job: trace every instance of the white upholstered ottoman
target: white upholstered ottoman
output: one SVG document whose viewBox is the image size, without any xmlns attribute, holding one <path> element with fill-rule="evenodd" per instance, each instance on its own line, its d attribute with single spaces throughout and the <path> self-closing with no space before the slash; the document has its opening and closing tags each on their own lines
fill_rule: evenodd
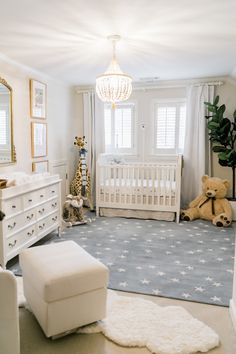
<svg viewBox="0 0 236 354">
<path fill-rule="evenodd" d="M 25 296 L 33 312 L 47 337 L 55 336 L 79 327 L 99 320 L 105 317 L 108 276 L 108 271 L 107 267 L 90 255 L 73 241 L 67 241 L 53 244 L 34 247 L 24 250 L 20 255 L 20 265 L 22 269 Z"/>
</svg>

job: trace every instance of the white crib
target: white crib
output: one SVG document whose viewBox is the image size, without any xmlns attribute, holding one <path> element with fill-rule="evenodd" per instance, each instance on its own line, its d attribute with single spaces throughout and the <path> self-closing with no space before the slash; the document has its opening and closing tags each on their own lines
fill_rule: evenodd
<svg viewBox="0 0 236 354">
<path fill-rule="evenodd" d="M 98 217 L 100 215 L 99 208 L 113 208 L 139 210 L 154 211 L 163 211 L 174 212 L 176 216 L 175 220 L 179 223 L 180 209 L 181 171 L 182 169 L 182 155 L 167 155 L 163 160 L 163 156 L 156 162 L 129 162 L 115 163 L 107 162 L 102 158 L 98 159 L 96 173 L 96 212 Z"/>
</svg>

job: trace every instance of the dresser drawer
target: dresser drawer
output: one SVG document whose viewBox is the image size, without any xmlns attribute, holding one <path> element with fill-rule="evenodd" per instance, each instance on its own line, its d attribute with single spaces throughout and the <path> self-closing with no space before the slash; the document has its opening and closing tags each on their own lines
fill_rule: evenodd
<svg viewBox="0 0 236 354">
<path fill-rule="evenodd" d="M 22 199 L 19 197 L 15 198 L 13 198 L 3 202 L 2 205 L 2 210 L 5 214 L 7 218 L 8 217 L 15 214 L 20 212 L 21 211 L 23 206 L 22 205 Z"/>
<path fill-rule="evenodd" d="M 3 220 L 3 231 L 7 236 L 17 233 L 18 230 L 27 226 L 27 224 L 33 224 L 31 223 L 35 222 L 36 216 L 36 210 L 34 209 L 32 209 L 28 211 L 6 220 Z"/>
<path fill-rule="evenodd" d="M 50 212 L 55 211 L 58 209 L 59 205 L 58 198 L 56 198 L 54 199 L 49 202 L 49 210 Z"/>
<path fill-rule="evenodd" d="M 51 198 L 55 196 L 58 196 L 59 191 L 58 186 L 58 184 L 53 184 L 55 185 L 48 186 L 46 191 L 48 199 L 49 198 Z"/>
<path fill-rule="evenodd" d="M 37 192 L 36 190 L 37 199 L 37 203 L 40 203 L 46 200 L 47 198 L 47 189 L 45 188 L 41 189 L 40 188 Z"/>
<path fill-rule="evenodd" d="M 42 204 L 36 208 L 37 212 L 36 210 L 37 219 L 40 219 L 50 213 L 57 210 L 58 208 L 58 198 L 55 198 L 46 203 Z"/>
<path fill-rule="evenodd" d="M 23 227 L 24 223 L 23 219 L 23 215 L 19 214 L 21 215 L 18 215 L 9 219 L 7 219 L 3 220 L 3 233 L 7 236 L 12 235 L 10 234 L 16 233 L 19 229 Z"/>
<path fill-rule="evenodd" d="M 37 204 L 39 199 L 39 195 L 38 191 L 33 191 L 35 192 L 27 193 L 27 194 L 23 196 L 23 201 L 24 209 L 27 209 Z"/>
<path fill-rule="evenodd" d="M 32 223 L 36 220 L 36 208 L 32 209 L 29 209 L 31 210 L 25 212 L 23 215 L 24 225 Z"/>
<path fill-rule="evenodd" d="M 54 213 L 38 222 L 36 227 L 38 235 L 40 235 L 40 233 L 42 233 L 46 230 L 50 228 L 55 224 L 55 228 L 57 224 L 58 226 L 59 217 L 57 212 Z"/>
<path fill-rule="evenodd" d="M 29 226 L 31 227 L 26 228 L 20 232 L 6 239 L 6 252 L 9 253 L 13 252 L 19 248 L 20 246 L 20 248 L 30 240 L 30 239 L 35 238 L 36 238 L 36 230 L 35 225 Z"/>
</svg>

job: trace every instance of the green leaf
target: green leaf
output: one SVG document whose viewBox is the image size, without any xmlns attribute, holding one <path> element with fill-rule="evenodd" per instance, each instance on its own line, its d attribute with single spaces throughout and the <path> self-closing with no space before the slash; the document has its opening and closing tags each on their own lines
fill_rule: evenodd
<svg viewBox="0 0 236 354">
<path fill-rule="evenodd" d="M 212 106 L 212 103 L 208 102 L 204 102 L 204 104 L 208 106 Z"/>
<path fill-rule="evenodd" d="M 215 106 L 219 103 L 219 95 L 217 95 L 213 103 Z"/>
<path fill-rule="evenodd" d="M 217 111 L 218 116 L 221 121 L 223 118 L 224 113 L 226 108 L 225 105 L 222 105 L 222 107 L 221 105 Z"/>
<path fill-rule="evenodd" d="M 228 166 L 228 162 L 224 160 L 221 160 L 219 157 L 219 163 L 220 165 L 225 167 Z"/>
<path fill-rule="evenodd" d="M 211 112 L 215 113 L 216 111 L 216 107 L 212 105 L 210 106 L 208 106 L 208 111 Z"/>
<path fill-rule="evenodd" d="M 228 151 L 226 150 L 228 149 L 223 146 L 213 146 L 212 148 L 213 152 L 223 152 Z"/>
<path fill-rule="evenodd" d="M 235 124 L 236 122 L 236 109 L 233 114 L 234 120 Z"/>
<path fill-rule="evenodd" d="M 210 123 L 209 121 L 207 125 L 210 130 L 213 130 L 220 127 L 220 124 L 212 121 L 210 121 Z"/>
<path fill-rule="evenodd" d="M 218 154 L 219 159 L 223 161 L 227 161 L 228 159 L 228 154 L 224 152 L 222 152 Z"/>
<path fill-rule="evenodd" d="M 231 123 L 229 119 L 228 118 L 224 118 L 221 122 L 220 125 L 219 134 L 225 135 L 227 137 L 230 131 L 231 127 Z"/>
</svg>

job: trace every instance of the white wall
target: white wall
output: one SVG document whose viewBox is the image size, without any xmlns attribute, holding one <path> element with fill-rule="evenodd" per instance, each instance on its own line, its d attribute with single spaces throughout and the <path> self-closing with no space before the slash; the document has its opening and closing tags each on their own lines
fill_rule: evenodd
<svg viewBox="0 0 236 354">
<path fill-rule="evenodd" d="M 24 171 L 28 173 L 32 172 L 31 143 L 31 130 L 30 123 L 35 120 L 30 118 L 29 103 L 29 79 L 31 78 L 47 83 L 47 110 L 48 136 L 48 161 L 63 160 L 68 160 L 70 179 L 73 175 L 74 171 L 74 158 L 76 151 L 73 146 L 74 137 L 77 130 L 78 121 L 75 112 L 75 89 L 44 75 L 12 62 L 0 58 L 0 77 L 4 78 L 13 89 L 13 115 L 14 137 L 14 142 L 16 149 L 17 163 L 10 165 L 0 165 L 0 173 L 7 173 L 15 171 Z"/>
<path fill-rule="evenodd" d="M 151 142 L 150 138 L 153 134 L 153 130 L 152 117 L 153 114 L 152 109 L 152 103 L 154 99 L 168 99 L 175 98 L 186 99 L 186 88 L 182 87 L 180 88 L 166 88 L 146 90 L 133 90 L 132 94 L 129 100 L 125 101 L 128 103 L 131 102 L 135 102 L 136 116 L 136 123 L 137 127 L 136 131 L 137 135 L 136 137 L 137 141 L 136 144 L 137 148 L 136 155 L 138 159 L 145 160 L 150 152 L 145 144 L 150 143 L 150 151 L 151 149 Z M 76 99 L 76 108 L 77 116 L 80 122 L 78 130 L 81 136 L 84 134 L 83 129 L 83 97 L 81 93 L 78 93 Z M 145 128 L 143 130 L 142 125 L 144 123 Z"/>
</svg>

